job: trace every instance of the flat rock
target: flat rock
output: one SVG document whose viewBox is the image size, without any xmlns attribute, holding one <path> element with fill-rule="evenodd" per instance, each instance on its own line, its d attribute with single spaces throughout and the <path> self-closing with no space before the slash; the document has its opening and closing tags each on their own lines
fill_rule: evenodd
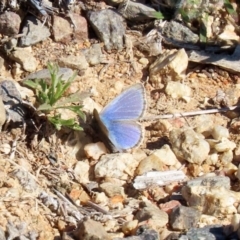
<svg viewBox="0 0 240 240">
<path fill-rule="evenodd" d="M 196 227 L 200 218 L 201 214 L 201 213 L 193 208 L 189 207 L 181 206 L 183 205 L 178 205 L 171 212 L 169 221 L 172 228 L 172 229 L 177 230 L 182 230 L 189 229 L 192 227 Z"/>
<path fill-rule="evenodd" d="M 36 72 L 30 74 L 25 77 L 25 80 L 30 79 L 50 79 L 51 77 L 50 73 L 48 69 L 43 69 L 41 70 L 40 70 Z M 68 80 L 73 74 L 73 70 L 69 68 L 61 68 L 60 66 L 58 73 L 57 72 L 57 77 L 60 77 L 61 75 L 62 80 Z"/>
<path fill-rule="evenodd" d="M 47 25 L 43 25 L 41 21 L 34 16 L 32 15 L 27 15 L 23 23 L 22 33 L 26 35 L 24 36 L 22 36 L 19 41 L 19 46 L 21 47 L 25 47 L 36 44 L 37 43 L 46 39 L 51 35 L 50 30 L 45 26 Z"/>
<path fill-rule="evenodd" d="M 203 64 L 210 64 L 218 66 L 229 71 L 230 72 L 235 73 L 239 73 L 240 71 L 239 67 L 240 61 L 240 44 L 238 44 L 235 49 L 234 53 L 231 55 L 230 55 L 227 53 L 217 54 L 211 53 L 204 51 L 191 51 L 189 54 L 189 61 L 195 62 Z"/>
<path fill-rule="evenodd" d="M 89 66 L 89 65 L 84 55 L 80 52 L 79 52 L 77 56 L 73 55 L 66 56 L 59 59 L 59 65 L 63 67 L 66 67 L 78 70 L 84 70 L 88 68 Z"/>
<path fill-rule="evenodd" d="M 118 10 L 119 14 L 120 12 L 124 18 L 131 21 L 137 21 L 138 23 L 156 18 L 156 15 L 153 14 L 157 13 L 155 9 L 144 4 L 136 1 L 132 1 L 130 0 L 126 3 L 125 1 L 119 5 Z"/>
</svg>

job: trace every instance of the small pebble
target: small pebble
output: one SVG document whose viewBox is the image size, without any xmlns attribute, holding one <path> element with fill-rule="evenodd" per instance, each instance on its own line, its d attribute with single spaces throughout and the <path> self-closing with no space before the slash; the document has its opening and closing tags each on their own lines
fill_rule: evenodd
<svg viewBox="0 0 240 240">
<path fill-rule="evenodd" d="M 105 145 L 101 142 L 96 142 L 98 143 L 90 143 L 86 145 L 85 144 L 84 150 L 87 157 L 87 158 L 95 160 L 98 160 L 102 155 L 107 153 L 108 151 Z"/>
<path fill-rule="evenodd" d="M 219 140 L 223 138 L 223 137 L 228 138 L 229 138 L 229 133 L 228 129 L 222 126 L 218 125 L 214 126 L 211 133 L 213 137 L 215 140 Z"/>
<path fill-rule="evenodd" d="M 139 59 L 139 63 L 140 63 L 144 66 L 146 66 L 149 62 L 150 61 L 146 58 L 141 58 Z"/>
<path fill-rule="evenodd" d="M 127 222 L 122 225 L 122 232 L 123 230 L 124 234 L 129 235 L 133 233 L 134 233 L 134 230 L 135 232 L 138 225 L 138 220 L 133 220 L 128 222 Z"/>
</svg>

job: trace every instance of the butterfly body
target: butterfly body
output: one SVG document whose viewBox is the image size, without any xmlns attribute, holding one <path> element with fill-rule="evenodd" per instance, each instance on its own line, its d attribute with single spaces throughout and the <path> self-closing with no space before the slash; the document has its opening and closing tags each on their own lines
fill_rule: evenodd
<svg viewBox="0 0 240 240">
<path fill-rule="evenodd" d="M 95 124 L 97 125 L 99 135 L 107 145 L 113 152 L 126 150 L 133 147 L 137 145 L 141 142 L 143 136 L 142 131 L 141 125 L 137 122 L 143 115 L 145 111 L 146 107 L 145 90 L 142 84 L 139 83 L 132 86 L 124 91 L 118 96 L 114 99 L 99 113 L 94 108 L 94 112 L 93 112 Z"/>
</svg>

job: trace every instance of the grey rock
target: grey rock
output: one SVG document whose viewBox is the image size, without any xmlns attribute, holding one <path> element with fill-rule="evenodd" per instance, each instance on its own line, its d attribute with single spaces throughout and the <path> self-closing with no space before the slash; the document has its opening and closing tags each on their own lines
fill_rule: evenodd
<svg viewBox="0 0 240 240">
<path fill-rule="evenodd" d="M 43 25 L 41 21 L 36 18 L 36 17 L 32 15 L 28 15 L 25 19 L 23 24 L 22 33 L 26 35 L 22 37 L 21 37 L 19 41 L 19 45 L 20 47 L 24 47 L 28 46 L 33 45 L 48 38 L 51 35 L 50 30 L 45 26 L 47 25 Z"/>
<path fill-rule="evenodd" d="M 180 206 L 176 206 L 172 211 L 170 215 L 170 222 L 169 220 L 171 227 L 175 230 L 182 230 L 189 229 L 192 227 L 196 227 L 200 218 L 201 214 L 200 212 L 190 207 L 181 206 L 180 204 Z"/>
<path fill-rule="evenodd" d="M 12 36 L 18 34 L 19 32 L 21 21 L 21 19 L 19 15 L 13 12 L 7 12 L 7 11 L 0 15 L 0 34 L 2 34 L 8 36 Z"/>
<path fill-rule="evenodd" d="M 113 49 L 122 50 L 123 46 L 123 41 L 125 33 L 125 27 L 123 23 L 123 19 L 119 14 L 114 11 L 110 9 L 105 9 L 103 10 L 94 12 L 92 11 L 88 13 L 88 17 L 91 24 L 93 28 L 100 40 L 104 42 L 106 50 L 110 51 L 111 50 Z"/>
<path fill-rule="evenodd" d="M 21 95 L 17 89 L 15 84 L 13 80 L 5 80 L 0 82 L 0 94 L 2 98 L 4 104 L 12 104 L 21 103 L 22 101 Z"/>
<path fill-rule="evenodd" d="M 156 229 L 163 227 L 168 223 L 168 217 L 167 213 L 160 209 L 156 206 L 153 204 L 142 202 L 140 207 L 143 208 L 137 212 L 135 216 L 136 219 L 140 221 L 138 222 L 149 220 L 147 219 L 151 219 L 151 223 L 153 228 Z"/>
<path fill-rule="evenodd" d="M 204 195 L 208 189 L 215 188 L 220 188 L 222 187 L 229 190 L 230 188 L 230 180 L 228 177 L 222 176 L 211 176 L 207 177 L 201 177 L 188 181 L 186 185 L 183 186 L 181 192 L 184 198 L 188 203 L 189 206 L 203 206 L 205 203 L 205 199 Z M 199 192 L 201 192 L 200 196 Z"/>
<path fill-rule="evenodd" d="M 193 33 L 190 29 L 179 23 L 175 21 L 171 21 L 165 23 L 161 31 L 164 37 L 165 38 L 169 38 L 178 42 L 186 43 L 190 43 L 194 44 L 198 42 L 199 38 L 197 34 Z"/>
<path fill-rule="evenodd" d="M 132 21 L 141 22 L 152 19 L 156 18 L 156 15 L 153 15 L 157 13 L 157 11 L 153 8 L 141 3 L 128 0 L 130 1 L 125 1 L 120 4 L 118 8 L 118 12 L 126 19 Z"/>
<path fill-rule="evenodd" d="M 50 73 L 48 69 L 43 69 L 41 70 L 40 70 L 34 73 L 29 74 L 25 79 L 25 80 L 30 79 L 50 79 L 51 77 Z M 58 77 L 62 76 L 62 80 L 68 80 L 73 74 L 73 70 L 69 68 L 59 68 L 59 70 L 57 76 Z"/>
<path fill-rule="evenodd" d="M 7 42 L 4 44 L 4 50 L 7 55 L 11 54 L 12 50 L 13 52 L 14 50 L 17 46 L 18 41 L 16 40 L 18 39 L 13 38 L 11 39 Z"/>
<path fill-rule="evenodd" d="M 99 44 L 93 44 L 90 48 L 86 49 L 83 49 L 82 52 L 85 56 L 87 61 L 91 66 L 99 64 L 103 61 L 104 57 L 103 53 L 102 55 L 101 45 Z"/>
<path fill-rule="evenodd" d="M 210 64 L 215 65 L 224 69 L 230 72 L 239 74 L 238 73 L 240 72 L 239 66 L 240 62 L 240 45 L 238 44 L 235 49 L 233 53 L 234 54 L 229 55 L 228 53 L 215 54 L 211 51 L 212 52 L 200 51 L 193 51 L 189 52 L 189 61 L 204 64 Z"/>
<path fill-rule="evenodd" d="M 206 226 L 202 228 L 191 228 L 186 234 L 188 240 L 199 240 L 197 239 L 206 240 L 224 240 L 226 239 L 226 235 L 224 234 L 223 227 L 220 225 L 209 225 L 211 226 Z"/>
<path fill-rule="evenodd" d="M 25 170 L 21 170 L 19 169 L 18 170 L 14 170 L 12 173 L 11 171 L 11 175 L 17 178 L 19 182 L 26 191 L 31 192 L 37 191 L 38 187 L 36 182 L 32 175 Z"/>
<path fill-rule="evenodd" d="M 187 182 L 187 183 L 186 187 L 197 186 L 214 187 L 225 187 L 226 189 L 230 189 L 230 179 L 228 177 L 224 176 L 204 176 L 206 177 L 201 177 L 193 179 Z"/>
<path fill-rule="evenodd" d="M 6 235 L 8 236 L 7 238 L 8 240 L 12 240 L 17 239 L 24 240 L 29 239 L 24 236 L 26 231 L 27 225 L 25 222 L 22 222 L 18 223 L 18 225 L 13 224 L 11 221 L 9 221 L 6 227 Z"/>
<path fill-rule="evenodd" d="M 8 118 L 14 123 L 18 124 L 22 124 L 30 109 L 28 108 L 32 106 L 26 103 L 22 100 L 21 95 L 16 86 L 13 80 L 5 80 L 1 82 L 0 83 L 0 95 L 1 97 L 7 113 Z"/>
<path fill-rule="evenodd" d="M 123 238 L 115 238 L 115 240 L 160 240 L 160 238 L 159 233 L 155 230 L 148 227 L 148 226 L 143 225 L 139 227 L 136 232 L 136 236 L 131 236 Z"/>
</svg>

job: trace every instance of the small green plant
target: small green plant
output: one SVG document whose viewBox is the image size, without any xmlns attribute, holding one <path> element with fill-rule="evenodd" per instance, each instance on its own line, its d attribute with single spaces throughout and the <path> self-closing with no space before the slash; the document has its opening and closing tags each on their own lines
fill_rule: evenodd
<svg viewBox="0 0 240 240">
<path fill-rule="evenodd" d="M 25 80 L 24 84 L 32 88 L 36 91 L 37 99 L 40 105 L 37 110 L 44 112 L 47 116 L 49 121 L 59 130 L 63 126 L 71 128 L 75 130 L 82 130 L 78 123 L 73 119 L 67 119 L 69 120 L 62 119 L 60 114 L 56 110 L 61 108 L 71 110 L 83 119 L 85 117 L 82 111 L 82 106 L 72 105 L 73 103 L 78 102 L 79 104 L 80 98 L 80 93 L 76 93 L 66 96 L 64 94 L 74 80 L 77 74 L 75 73 L 66 81 L 62 79 L 62 76 L 58 76 L 59 67 L 55 64 L 48 64 L 48 69 L 50 73 L 50 83 L 43 79 L 37 79 L 33 81 L 31 80 Z"/>
</svg>

